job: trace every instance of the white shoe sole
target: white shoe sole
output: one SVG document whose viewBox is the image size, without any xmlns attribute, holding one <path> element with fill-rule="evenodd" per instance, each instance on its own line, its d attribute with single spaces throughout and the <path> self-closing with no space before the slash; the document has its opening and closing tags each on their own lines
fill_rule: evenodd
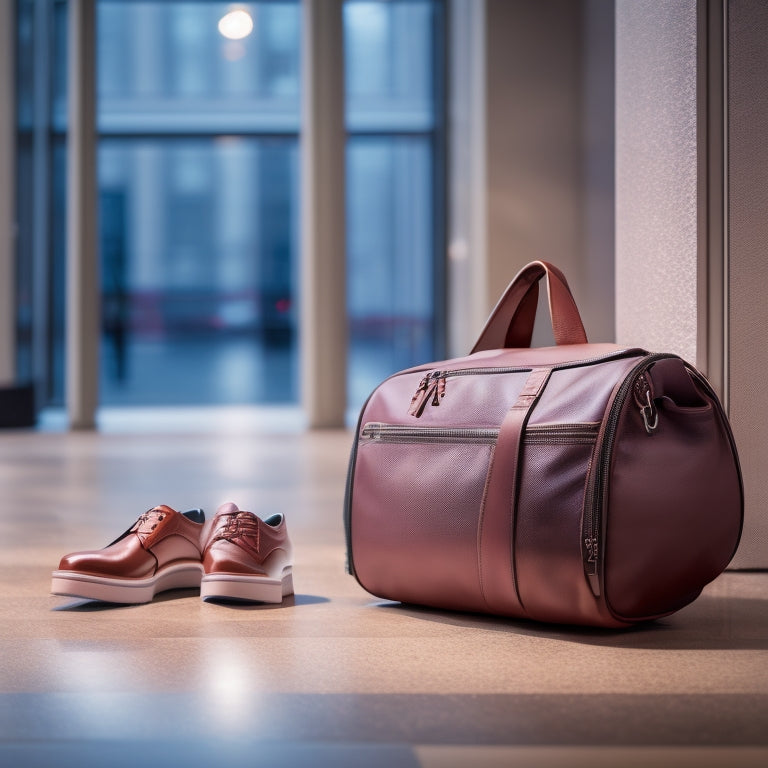
<svg viewBox="0 0 768 768">
<path fill-rule="evenodd" d="M 202 563 L 182 563 L 169 565 L 157 572 L 154 576 L 144 579 L 121 579 L 102 577 L 78 572 L 57 570 L 52 573 L 51 593 L 58 595 L 126 604 L 149 603 L 157 593 L 172 589 L 199 588 L 203 572 Z"/>
<path fill-rule="evenodd" d="M 229 574 L 211 574 L 203 576 L 200 587 L 202 599 L 224 599 L 277 604 L 282 603 L 283 598 L 294 593 L 292 575 L 292 568 L 289 566 L 284 569 L 282 577 L 278 579 L 271 579 L 266 577 Z"/>
</svg>

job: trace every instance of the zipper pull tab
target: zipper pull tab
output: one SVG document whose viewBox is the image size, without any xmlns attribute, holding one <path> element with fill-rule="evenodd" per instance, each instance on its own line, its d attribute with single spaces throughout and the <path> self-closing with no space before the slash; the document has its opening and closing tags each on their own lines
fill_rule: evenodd
<svg viewBox="0 0 768 768">
<path fill-rule="evenodd" d="M 650 384 L 645 375 L 641 374 L 636 381 L 633 390 L 635 401 L 640 410 L 646 431 L 648 435 L 653 435 L 658 427 L 659 417 L 652 394 Z"/>
<path fill-rule="evenodd" d="M 433 399 L 431 405 L 434 406 L 440 406 L 440 401 L 444 398 L 446 389 L 446 375 L 440 371 L 435 374 L 436 378 L 436 386 L 435 386 Z"/>
<path fill-rule="evenodd" d="M 411 402 L 408 413 L 417 418 L 421 417 L 428 401 L 432 398 L 431 406 L 439 406 L 442 399 L 445 395 L 446 386 L 445 373 L 440 371 L 434 371 L 423 378 L 420 382 Z"/>
<path fill-rule="evenodd" d="M 600 590 L 598 566 L 599 546 L 597 537 L 588 537 L 583 540 L 585 552 L 585 571 L 591 589 L 595 597 L 600 597 Z"/>
<path fill-rule="evenodd" d="M 416 391 L 413 396 L 408 411 L 409 415 L 414 416 L 418 418 L 422 415 L 429 393 L 430 375 L 428 374 L 423 377 L 418 386 Z"/>
</svg>

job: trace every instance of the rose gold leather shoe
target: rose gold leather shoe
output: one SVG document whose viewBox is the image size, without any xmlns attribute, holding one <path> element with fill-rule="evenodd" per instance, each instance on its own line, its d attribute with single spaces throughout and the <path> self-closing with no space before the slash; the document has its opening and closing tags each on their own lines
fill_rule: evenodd
<svg viewBox="0 0 768 768">
<path fill-rule="evenodd" d="M 293 594 L 292 568 L 293 548 L 286 528 L 285 517 L 281 514 L 275 514 L 263 521 L 251 512 L 241 511 L 234 503 L 227 503 L 218 508 L 214 519 L 211 534 L 206 545 L 203 557 L 204 574 L 201 584 L 201 595 L 203 599 L 224 599 L 271 603 L 281 603 L 285 596 Z"/>
<path fill-rule="evenodd" d="M 198 509 L 180 513 L 162 504 L 145 512 L 130 529 L 105 548 L 98 550 L 75 552 L 62 558 L 58 569 L 52 573 L 52 594 L 120 603 L 147 603 L 158 593 L 170 589 L 199 587 L 202 576 L 202 544 L 204 521 L 203 511 Z"/>
</svg>

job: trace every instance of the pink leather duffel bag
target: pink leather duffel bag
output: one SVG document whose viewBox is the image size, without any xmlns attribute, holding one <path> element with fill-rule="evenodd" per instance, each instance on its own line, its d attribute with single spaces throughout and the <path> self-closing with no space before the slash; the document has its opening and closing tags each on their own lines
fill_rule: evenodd
<svg viewBox="0 0 768 768">
<path fill-rule="evenodd" d="M 551 264 L 533 261 L 516 276 L 492 314 L 470 356 L 405 369 L 382 382 L 363 407 L 351 458 L 345 508 L 349 569 L 365 589 L 381 598 L 445 609 L 482 612 L 552 622 L 617 627 L 667 615 L 693 601 L 705 585 L 724 570 L 736 550 L 742 526 L 743 494 L 737 454 L 728 421 L 716 395 L 703 376 L 679 357 L 613 344 L 588 344 L 578 311 L 563 274 Z M 540 280 L 545 275 L 556 347 L 530 348 Z"/>
</svg>

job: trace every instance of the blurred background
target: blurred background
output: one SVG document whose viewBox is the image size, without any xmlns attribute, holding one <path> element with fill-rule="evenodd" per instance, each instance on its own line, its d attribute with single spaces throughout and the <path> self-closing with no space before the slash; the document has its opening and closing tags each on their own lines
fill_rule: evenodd
<svg viewBox="0 0 768 768">
<path fill-rule="evenodd" d="M 294 1 L 244 3 L 98 0 L 96 4 L 99 247 L 101 275 L 100 405 L 299 404 L 299 192 L 301 109 L 301 3 Z M 444 5 L 438 0 L 393 2 L 351 0 L 343 8 L 345 80 L 346 160 L 346 205 L 349 405 L 356 408 L 380 379 L 397 370 L 444 354 L 443 311 L 444 193 L 438 182 L 444 172 Z M 17 5 L 18 240 L 17 377 L 40 382 L 40 407 L 64 405 L 66 144 L 67 140 L 67 2 L 20 0 Z M 46 265 L 45 306 L 35 301 L 41 262 Z M 240 12 L 240 26 L 221 23 L 234 8 Z"/>
</svg>

